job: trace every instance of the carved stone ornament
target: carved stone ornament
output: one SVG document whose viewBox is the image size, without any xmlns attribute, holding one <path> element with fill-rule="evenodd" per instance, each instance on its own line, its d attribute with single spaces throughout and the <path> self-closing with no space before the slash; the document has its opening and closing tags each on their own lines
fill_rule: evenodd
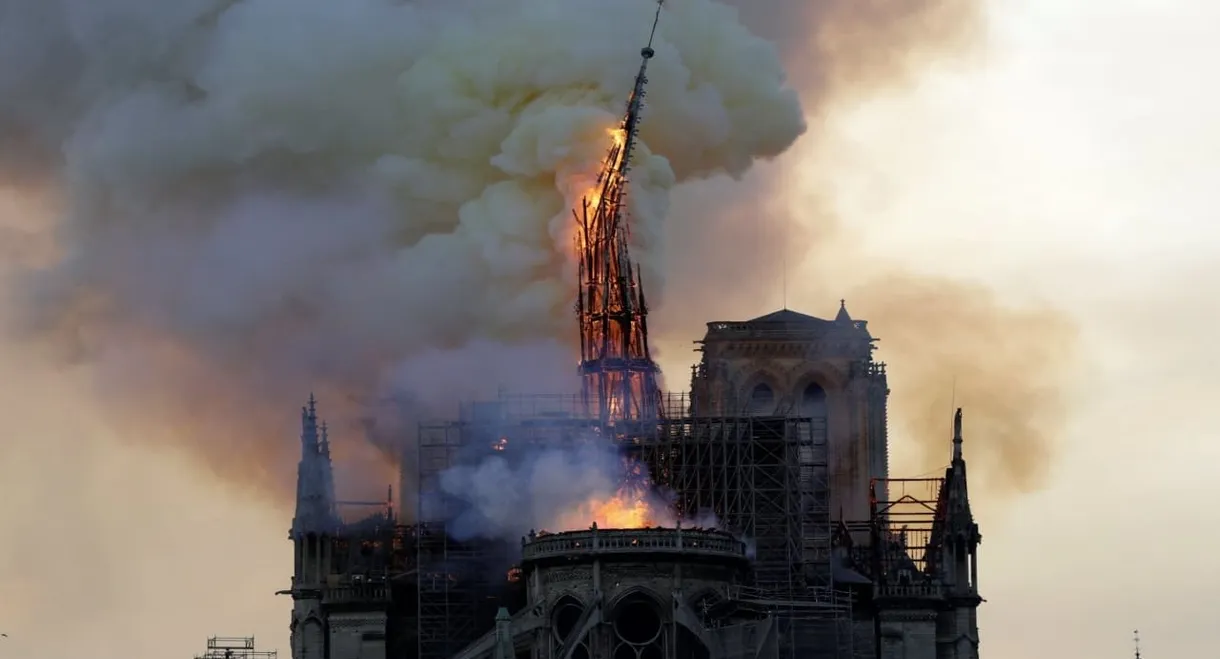
<svg viewBox="0 0 1220 659">
<path fill-rule="evenodd" d="M 591 580 L 592 576 L 589 567 L 569 567 L 567 568 L 554 568 L 545 571 L 543 575 L 543 583 L 548 584 L 569 582 L 572 581 Z"/>
<path fill-rule="evenodd" d="M 364 616 L 358 617 L 332 617 L 329 626 L 332 631 L 349 631 L 362 630 L 372 628 L 384 628 L 386 621 L 383 617 Z"/>
</svg>

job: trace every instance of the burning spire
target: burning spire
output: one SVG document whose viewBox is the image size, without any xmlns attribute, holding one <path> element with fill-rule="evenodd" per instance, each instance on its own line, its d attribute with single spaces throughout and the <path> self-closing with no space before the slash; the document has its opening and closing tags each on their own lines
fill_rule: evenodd
<svg viewBox="0 0 1220 659">
<path fill-rule="evenodd" d="M 647 310 L 638 267 L 634 266 L 628 254 L 629 231 L 625 206 L 628 178 L 645 92 L 647 64 L 654 54 L 652 47 L 663 1 L 659 0 L 647 46 L 641 50 L 642 61 L 627 103 L 625 116 L 613 134 L 614 140 L 592 189 L 584 198 L 580 208 L 573 211 L 578 225 L 579 285 L 577 308 L 581 338 L 581 360 L 579 369 L 583 379 L 583 396 L 591 414 L 595 409 L 603 425 L 612 426 L 627 422 L 646 422 L 659 417 L 658 368 L 651 358 L 647 336 Z"/>
</svg>

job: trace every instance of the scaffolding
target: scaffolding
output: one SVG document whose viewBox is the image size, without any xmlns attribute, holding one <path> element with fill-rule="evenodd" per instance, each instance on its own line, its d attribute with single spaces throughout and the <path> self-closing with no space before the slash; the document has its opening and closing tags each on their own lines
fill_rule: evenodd
<svg viewBox="0 0 1220 659">
<path fill-rule="evenodd" d="M 510 452 L 531 446 L 563 447 L 590 441 L 608 441 L 648 468 L 654 483 L 671 495 L 678 513 L 687 520 L 714 513 L 720 527 L 737 535 L 752 549 L 752 596 L 779 619 L 785 640 L 780 646 L 784 657 L 851 657 L 851 596 L 834 588 L 831 566 L 832 525 L 830 520 L 827 419 L 780 416 L 691 417 L 689 399 L 684 393 L 661 397 L 662 419 L 653 424 L 607 429 L 587 414 L 579 395 L 530 396 L 504 395 L 495 401 L 462 404 L 459 421 L 420 425 L 418 447 L 419 514 L 418 563 L 419 659 L 445 659 L 487 631 L 495 612 L 485 605 L 497 590 L 486 565 L 507 560 L 509 546 L 488 542 L 457 542 L 447 531 L 444 520 L 457 516 L 459 502 L 440 488 L 440 474 L 454 465 L 476 463 L 500 450 Z"/>
<path fill-rule="evenodd" d="M 675 494 L 678 514 L 693 519 L 710 510 L 722 527 L 739 535 L 754 548 L 754 581 L 758 587 L 790 593 L 810 587 L 829 587 L 830 522 L 826 419 L 779 417 L 689 417 L 662 421 L 655 436 L 631 442 L 628 447 L 651 471 L 655 483 Z"/>
<path fill-rule="evenodd" d="M 673 418 L 662 423 L 655 438 L 637 443 L 640 459 L 651 468 L 655 482 L 675 493 L 679 514 L 693 518 L 708 510 L 715 514 L 721 527 L 741 536 L 753 549 L 752 587 L 737 593 L 776 617 L 780 627 L 779 651 L 782 657 L 832 658 L 853 656 L 852 601 L 848 593 L 835 591 L 831 568 L 832 525 L 830 520 L 827 423 L 824 417 L 765 416 Z"/>
<path fill-rule="evenodd" d="M 277 651 L 260 651 L 256 649 L 254 637 L 212 637 L 207 640 L 207 649 L 202 655 L 196 655 L 195 659 L 276 659 Z"/>
<path fill-rule="evenodd" d="M 484 408 L 474 406 L 462 412 L 476 415 L 457 422 L 420 426 L 418 441 L 419 513 L 416 539 L 417 653 L 418 659 L 447 659 L 484 634 L 492 625 L 496 612 L 515 589 L 507 576 L 510 562 L 508 542 L 487 540 L 458 541 L 449 531 L 446 521 L 454 518 L 460 502 L 441 488 L 440 477 L 445 470 L 468 459 L 498 451 L 500 434 Z"/>
<path fill-rule="evenodd" d="M 870 566 L 878 597 L 941 597 L 939 553 L 936 549 L 939 527 L 944 520 L 943 478 L 923 478 L 919 479 L 875 479 L 871 487 L 871 517 Z"/>
</svg>

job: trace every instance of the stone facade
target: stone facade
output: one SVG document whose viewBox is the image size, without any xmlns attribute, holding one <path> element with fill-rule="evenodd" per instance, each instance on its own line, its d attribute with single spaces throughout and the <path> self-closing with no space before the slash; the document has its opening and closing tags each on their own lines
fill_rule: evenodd
<svg viewBox="0 0 1220 659">
<path fill-rule="evenodd" d="M 936 633 L 937 615 L 936 610 L 922 609 L 883 611 L 878 613 L 880 631 L 881 659 L 943 659 L 938 652 Z"/>
<path fill-rule="evenodd" d="M 872 362 L 873 340 L 864 321 L 853 321 L 844 305 L 832 322 L 785 309 L 747 322 L 708 322 L 708 331 L 701 343 L 703 356 L 691 382 L 692 409 L 697 416 L 802 416 L 827 419 L 830 454 L 831 508 L 849 519 L 868 519 L 869 483 L 888 477 L 886 410 L 888 391 L 884 365 Z"/>
<path fill-rule="evenodd" d="M 387 618 L 384 612 L 373 611 L 356 613 L 333 613 L 328 616 L 329 642 L 330 659 L 386 659 L 385 643 Z"/>
<path fill-rule="evenodd" d="M 387 659 L 386 645 L 388 593 L 384 586 L 365 584 L 358 586 L 338 584 L 342 575 L 329 575 L 318 583 L 299 582 L 292 592 L 294 603 L 290 626 L 292 659 Z"/>
<path fill-rule="evenodd" d="M 717 605 L 730 601 L 745 581 L 748 568 L 745 544 L 722 532 L 673 529 L 599 530 L 595 527 L 590 530 L 532 537 L 523 546 L 523 568 L 527 586 L 527 607 L 510 618 L 505 610 L 503 623 L 454 659 L 472 659 L 528 655 L 534 659 L 729 659 L 752 657 L 771 659 L 777 658 L 776 626 L 771 618 L 715 613 Z"/>
<path fill-rule="evenodd" d="M 491 622 L 496 603 L 459 637 L 455 647 L 485 630 L 487 634 L 449 659 L 769 659 L 784 656 L 885 659 L 979 659 L 977 549 L 982 539 L 969 507 L 960 412 L 955 416 L 952 461 L 942 478 L 917 479 L 936 488 L 920 505 L 928 525 L 914 530 L 880 506 L 889 499 L 885 367 L 872 359 L 873 342 L 865 322 L 852 319 L 843 305 L 833 321 L 785 310 L 746 322 L 710 323 L 701 361 L 692 376 L 691 417 L 749 418 L 755 425 L 775 417 L 825 418 L 830 458 L 828 485 L 831 512 L 809 522 L 817 533 L 836 528 L 823 552 L 798 551 L 774 566 L 746 550 L 742 540 L 719 532 L 674 529 L 604 530 L 529 537 L 523 545 L 517 592 L 524 597 Z M 297 514 L 291 536 L 296 547 L 291 627 L 293 659 L 416 659 L 416 642 L 409 638 L 391 653 L 387 636 L 403 615 L 404 602 L 393 602 L 387 579 L 392 574 L 421 579 L 402 566 L 383 571 L 380 583 L 343 566 L 333 535 L 338 532 L 324 431 L 319 435 L 312 405 L 305 412 Z M 830 593 L 786 575 L 808 574 L 810 560 L 832 576 Z M 763 583 L 763 566 L 791 582 L 781 594 Z M 798 468 L 785 486 L 806 488 L 816 481 Z M 370 543 L 384 547 L 409 541 L 398 537 Z M 431 579 L 454 579 L 453 574 L 431 573 Z M 787 459 L 806 460 L 800 450 Z"/>
</svg>

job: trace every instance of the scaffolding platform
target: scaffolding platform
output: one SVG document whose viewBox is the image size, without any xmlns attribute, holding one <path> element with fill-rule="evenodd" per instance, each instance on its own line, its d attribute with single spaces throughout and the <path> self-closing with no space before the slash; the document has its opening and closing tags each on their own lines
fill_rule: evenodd
<svg viewBox="0 0 1220 659">
<path fill-rule="evenodd" d="M 257 650 L 254 637 L 223 637 L 217 636 L 207 639 L 207 650 L 202 654 L 196 655 L 194 659 L 277 659 L 277 651 L 263 651 Z"/>
<path fill-rule="evenodd" d="M 793 656 L 851 656 L 834 650 L 852 636 L 850 596 L 834 592 L 831 564 L 832 527 L 829 501 L 828 436 L 825 418 L 736 416 L 728 417 L 691 416 L 687 394 L 661 396 L 665 416 L 650 423 L 607 429 L 588 414 L 580 396 L 502 396 L 497 400 L 462 405 L 459 421 L 420 424 L 417 459 L 421 532 L 418 540 L 420 659 L 445 659 L 488 630 L 496 611 L 487 605 L 504 586 L 491 581 L 489 566 L 513 560 L 509 543 L 455 541 L 446 530 L 444 520 L 455 518 L 463 502 L 441 490 L 440 474 L 454 465 L 475 463 L 497 454 L 509 457 L 530 447 L 565 447 L 593 441 L 607 441 L 647 467 L 654 484 L 670 493 L 679 516 L 690 520 L 712 512 L 721 527 L 744 541 L 750 550 L 754 593 L 765 593 L 783 627 L 793 630 L 780 652 Z M 815 645 L 832 651 L 829 655 L 813 650 Z"/>
</svg>

